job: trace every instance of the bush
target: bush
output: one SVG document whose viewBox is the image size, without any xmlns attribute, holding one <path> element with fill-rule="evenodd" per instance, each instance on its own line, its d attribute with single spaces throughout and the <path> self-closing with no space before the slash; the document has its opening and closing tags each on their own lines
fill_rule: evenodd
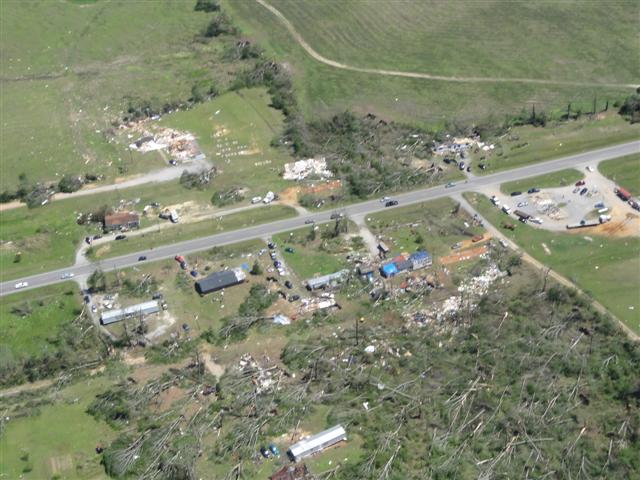
<svg viewBox="0 0 640 480">
<path fill-rule="evenodd" d="M 218 0 L 197 0 L 196 4 L 193 11 L 211 12 L 220 11 L 220 6 Z"/>
<path fill-rule="evenodd" d="M 70 175 L 64 175 L 58 184 L 58 191 L 65 193 L 72 193 L 81 189 L 84 183 L 82 177 Z"/>
<path fill-rule="evenodd" d="M 235 35 L 237 31 L 230 18 L 226 13 L 222 12 L 215 16 L 206 28 L 203 34 L 205 38 L 213 38 L 217 37 L 221 35 Z"/>
<path fill-rule="evenodd" d="M 619 110 L 619 114 L 624 117 L 632 123 L 640 122 L 640 95 L 635 94 L 626 98 Z"/>
</svg>

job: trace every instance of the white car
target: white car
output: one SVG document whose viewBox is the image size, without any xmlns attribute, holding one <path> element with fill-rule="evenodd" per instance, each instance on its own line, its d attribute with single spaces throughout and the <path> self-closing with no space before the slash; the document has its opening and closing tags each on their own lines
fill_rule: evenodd
<svg viewBox="0 0 640 480">
<path fill-rule="evenodd" d="M 61 279 L 67 279 L 72 278 L 74 277 L 74 273 L 69 272 L 61 275 Z"/>
<path fill-rule="evenodd" d="M 594 171 L 594 168 L 592 166 L 588 166 L 586 167 L 587 171 L 592 172 Z"/>
<path fill-rule="evenodd" d="M 28 282 L 19 282 L 15 284 L 15 289 L 19 289 L 24 288 L 28 286 Z"/>
</svg>

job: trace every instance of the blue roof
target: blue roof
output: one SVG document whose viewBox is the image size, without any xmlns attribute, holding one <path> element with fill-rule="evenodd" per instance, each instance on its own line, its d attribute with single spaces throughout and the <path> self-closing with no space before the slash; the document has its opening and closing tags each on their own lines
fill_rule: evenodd
<svg viewBox="0 0 640 480">
<path fill-rule="evenodd" d="M 410 259 L 415 260 L 419 260 L 423 259 L 430 258 L 430 254 L 426 251 L 425 250 L 421 250 L 413 253 L 409 256 Z"/>
<path fill-rule="evenodd" d="M 399 271 L 394 263 L 390 263 L 383 265 L 381 268 L 381 273 L 385 276 L 390 276 L 395 275 Z"/>
</svg>

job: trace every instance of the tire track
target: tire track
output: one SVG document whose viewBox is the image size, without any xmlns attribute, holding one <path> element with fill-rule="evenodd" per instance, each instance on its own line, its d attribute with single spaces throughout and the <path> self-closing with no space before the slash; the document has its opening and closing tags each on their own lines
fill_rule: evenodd
<svg viewBox="0 0 640 480">
<path fill-rule="evenodd" d="M 541 79 L 521 78 L 479 77 L 444 76 L 425 73 L 358 67 L 329 59 L 323 56 L 311 47 L 288 19 L 277 9 L 264 0 L 256 0 L 257 3 L 265 8 L 275 16 L 286 28 L 295 40 L 306 52 L 310 56 L 317 61 L 335 68 L 361 73 L 429 80 L 462 83 L 513 83 L 586 87 L 633 88 L 637 89 L 638 85 L 628 84 L 583 82 Z"/>
</svg>

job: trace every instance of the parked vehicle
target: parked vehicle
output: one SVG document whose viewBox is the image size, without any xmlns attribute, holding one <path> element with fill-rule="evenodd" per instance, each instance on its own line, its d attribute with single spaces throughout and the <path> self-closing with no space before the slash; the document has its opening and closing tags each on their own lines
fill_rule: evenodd
<svg viewBox="0 0 640 480">
<path fill-rule="evenodd" d="M 338 219 L 343 217 L 343 215 L 344 214 L 335 212 L 331 214 L 330 219 Z"/>
<path fill-rule="evenodd" d="M 382 203 L 386 202 L 386 201 L 390 200 L 390 197 L 386 196 L 385 196 L 381 198 L 380 201 Z"/>
<path fill-rule="evenodd" d="M 285 252 L 293 254 L 294 252 L 295 254 L 295 252 L 294 248 L 290 247 L 286 247 L 285 250 Z"/>
<path fill-rule="evenodd" d="M 390 200 L 385 203 L 385 207 L 390 207 L 398 205 L 399 202 L 396 200 Z"/>
<path fill-rule="evenodd" d="M 70 272 L 66 272 L 68 273 L 64 273 L 61 275 L 61 279 L 67 279 L 72 278 L 74 277 L 74 273 Z"/>
<path fill-rule="evenodd" d="M 502 210 L 504 213 L 509 214 L 511 213 L 511 210 L 509 206 L 505 205 L 503 205 Z"/>
<path fill-rule="evenodd" d="M 509 194 L 513 197 L 521 195 L 523 193 L 520 191 L 514 191 Z"/>
<path fill-rule="evenodd" d="M 478 165 L 481 170 L 485 170 L 486 169 L 486 165 L 483 163 L 481 163 Z"/>
<path fill-rule="evenodd" d="M 584 195 L 586 192 L 587 194 L 588 188 L 584 187 L 586 188 L 582 188 L 582 190 L 580 190 L 579 194 L 582 195 Z"/>
<path fill-rule="evenodd" d="M 280 261 L 276 260 L 275 262 L 274 260 L 274 265 L 276 268 L 280 268 L 282 265 L 282 263 Z"/>
<path fill-rule="evenodd" d="M 254 204 L 260 203 L 263 200 L 262 197 L 258 196 L 251 198 L 251 203 Z"/>
<path fill-rule="evenodd" d="M 528 189 L 527 193 L 530 194 L 536 193 L 540 192 L 540 189 L 536 187 L 535 187 Z"/>
<path fill-rule="evenodd" d="M 275 249 L 275 244 L 273 242 L 269 242 L 268 244 L 268 248 L 271 250 Z"/>
<path fill-rule="evenodd" d="M 309 219 L 307 221 L 306 219 L 304 223 L 307 224 L 315 224 L 315 220 Z"/>
<path fill-rule="evenodd" d="M 190 275 L 195 278 L 196 277 L 198 276 L 198 272 L 196 270 L 192 270 L 191 272 L 190 270 Z"/>
<path fill-rule="evenodd" d="M 494 205 L 499 207 L 501 202 L 500 201 L 495 195 L 493 196 L 492 196 L 490 200 Z"/>
<path fill-rule="evenodd" d="M 262 456 L 266 459 L 270 458 L 271 457 L 271 453 L 268 449 L 263 446 L 263 447 L 260 448 L 260 452 Z"/>
<path fill-rule="evenodd" d="M 147 260 L 147 256 L 143 255 L 142 255 L 138 257 L 138 261 L 143 261 Z"/>
<path fill-rule="evenodd" d="M 175 166 L 177 165 L 177 161 L 173 159 L 172 159 L 169 161 L 170 165 Z"/>
<path fill-rule="evenodd" d="M 19 282 L 15 284 L 15 289 L 19 289 L 24 288 L 28 286 L 28 282 Z"/>
<path fill-rule="evenodd" d="M 271 253 L 270 251 L 270 257 L 273 261 L 274 260 L 277 258 L 276 253 L 272 251 Z"/>
<path fill-rule="evenodd" d="M 581 186 L 585 185 L 585 181 L 584 180 L 580 180 L 575 183 L 575 186 Z"/>
<path fill-rule="evenodd" d="M 291 289 L 293 288 L 292 282 L 288 280 L 284 282 L 284 284 L 286 288 Z"/>
<path fill-rule="evenodd" d="M 270 444 L 269 445 L 269 450 L 271 451 L 274 456 L 278 457 L 280 456 L 280 452 L 276 445 L 272 443 Z"/>
<path fill-rule="evenodd" d="M 288 298 L 289 303 L 290 302 L 294 302 L 300 300 L 300 296 L 296 294 L 293 295 Z"/>
<path fill-rule="evenodd" d="M 126 235 L 122 234 L 120 234 L 115 237 L 115 240 L 122 240 L 126 238 Z"/>
<path fill-rule="evenodd" d="M 501 245 L 505 248 L 508 248 L 508 244 L 504 239 L 500 239 L 499 241 Z"/>
<path fill-rule="evenodd" d="M 465 168 L 465 162 L 461 162 L 458 165 L 458 167 L 462 172 Z"/>
<path fill-rule="evenodd" d="M 520 208 L 528 206 L 528 202 L 526 201 L 522 201 L 524 202 L 519 202 L 516 206 Z"/>
<path fill-rule="evenodd" d="M 468 166 L 466 170 L 469 174 L 471 171 L 471 166 Z"/>
<path fill-rule="evenodd" d="M 451 188 L 455 186 L 456 184 L 454 182 L 450 182 L 445 185 L 445 188 Z"/>
<path fill-rule="evenodd" d="M 480 234 L 481 235 L 476 235 L 472 237 L 471 241 L 474 243 L 476 243 L 484 239 L 484 236 Z"/>
</svg>

